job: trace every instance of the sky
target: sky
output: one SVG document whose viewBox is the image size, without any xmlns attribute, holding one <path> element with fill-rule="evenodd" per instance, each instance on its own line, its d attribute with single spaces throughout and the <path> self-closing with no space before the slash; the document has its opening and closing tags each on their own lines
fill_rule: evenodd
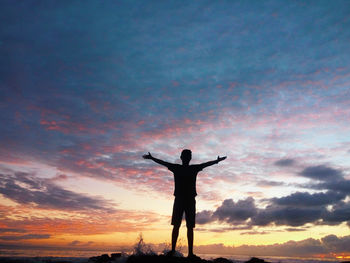
<svg viewBox="0 0 350 263">
<path fill-rule="evenodd" d="M 199 172 L 197 180 L 197 210 L 194 253 L 206 252 L 251 255 L 346 258 L 350 256 L 350 122 L 350 1 L 33 1 L 12 1 L 0 0 L 0 248 L 40 248 L 128 250 L 142 233 L 144 240 L 159 250 L 169 246 L 171 230 L 170 222 L 173 202 L 173 176 L 171 172 L 151 161 L 142 159 L 142 155 L 150 151 L 154 157 L 180 164 L 180 153 L 184 148 L 192 149 L 192 163 L 201 163 L 227 155 L 227 160 Z M 180 244 L 187 244 L 184 223 L 180 230 Z"/>
</svg>

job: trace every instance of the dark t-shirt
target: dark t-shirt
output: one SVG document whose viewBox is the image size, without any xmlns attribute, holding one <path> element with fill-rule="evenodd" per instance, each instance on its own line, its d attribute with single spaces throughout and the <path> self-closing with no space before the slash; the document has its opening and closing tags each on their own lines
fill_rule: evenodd
<svg viewBox="0 0 350 263">
<path fill-rule="evenodd" d="M 186 166 L 178 164 L 170 164 L 168 167 L 169 170 L 173 172 L 174 176 L 175 187 L 174 196 L 179 197 L 194 197 L 197 195 L 196 188 L 196 179 L 198 172 L 202 170 L 203 169 L 202 165 L 190 165 Z"/>
</svg>

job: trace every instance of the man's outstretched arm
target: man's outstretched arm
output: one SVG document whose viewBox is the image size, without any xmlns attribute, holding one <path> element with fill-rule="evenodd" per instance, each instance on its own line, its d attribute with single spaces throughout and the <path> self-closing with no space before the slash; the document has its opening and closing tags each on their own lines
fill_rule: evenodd
<svg viewBox="0 0 350 263">
<path fill-rule="evenodd" d="M 216 160 L 211 161 L 204 163 L 198 165 L 202 168 L 200 169 L 203 169 L 207 167 L 218 163 L 226 159 L 227 158 L 226 156 L 222 157 L 220 157 L 218 156 Z"/>
<path fill-rule="evenodd" d="M 172 164 L 168 162 L 158 159 L 152 156 L 150 152 L 148 152 L 148 154 L 143 155 L 144 160 L 145 159 L 149 159 L 152 160 L 157 163 L 167 167 L 170 168 L 168 167 L 172 165 Z"/>
</svg>

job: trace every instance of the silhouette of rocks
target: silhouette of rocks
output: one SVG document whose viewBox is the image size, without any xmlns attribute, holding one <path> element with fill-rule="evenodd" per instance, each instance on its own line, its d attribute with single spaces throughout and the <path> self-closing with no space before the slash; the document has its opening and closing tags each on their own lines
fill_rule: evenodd
<svg viewBox="0 0 350 263">
<path fill-rule="evenodd" d="M 234 261 L 221 257 L 215 259 L 214 258 L 213 263 L 231 263 Z"/>
<path fill-rule="evenodd" d="M 114 260 L 115 260 L 121 257 L 122 255 L 122 253 L 112 253 L 111 255 L 111 259 Z"/>
<path fill-rule="evenodd" d="M 90 262 L 93 263 L 108 263 L 112 261 L 112 258 L 107 254 L 101 254 L 103 255 L 99 256 L 90 257 L 88 261 L 90 263 Z"/>
<path fill-rule="evenodd" d="M 132 255 L 126 258 L 126 263 L 234 263 L 234 261 L 221 257 L 211 260 L 206 260 L 199 257 L 195 257 L 191 258 L 161 255 L 150 254 L 152 255 L 142 254 L 144 255 Z M 114 253 L 110 255 L 104 254 L 100 256 L 90 257 L 88 263 L 109 263 L 118 262 L 119 259 L 123 257 L 121 253 Z M 270 263 L 262 259 L 252 257 L 251 259 L 244 263 Z M 350 262 L 342 262 L 345 263 L 350 263 Z"/>
<path fill-rule="evenodd" d="M 234 263 L 234 261 L 221 257 L 212 260 L 208 260 L 202 259 L 198 257 L 191 258 L 183 257 L 173 257 L 162 255 L 142 255 L 138 256 L 132 255 L 127 259 L 126 263 Z M 248 261 L 244 262 L 247 263 L 271 263 L 261 259 L 253 257 Z"/>
<path fill-rule="evenodd" d="M 251 259 L 246 262 L 247 263 L 270 263 L 266 261 L 265 260 L 253 257 Z"/>
<path fill-rule="evenodd" d="M 132 255 L 124 259 L 126 260 L 126 263 L 233 263 L 233 261 L 222 257 L 211 260 L 206 260 L 199 257 L 193 257 L 191 258 L 175 256 L 157 255 L 151 254 L 153 255 L 142 254 L 144 255 Z M 106 254 L 100 256 L 96 256 L 89 258 L 88 263 L 109 263 L 118 262 L 118 259 L 122 258 L 122 253 L 115 253 L 110 256 Z"/>
<path fill-rule="evenodd" d="M 185 257 L 176 257 L 161 255 L 142 255 L 138 256 L 134 255 L 130 255 L 126 262 L 127 263 L 191 263 L 189 262 L 198 263 L 207 263 L 211 262 L 203 259 L 197 258 L 190 259 Z"/>
</svg>

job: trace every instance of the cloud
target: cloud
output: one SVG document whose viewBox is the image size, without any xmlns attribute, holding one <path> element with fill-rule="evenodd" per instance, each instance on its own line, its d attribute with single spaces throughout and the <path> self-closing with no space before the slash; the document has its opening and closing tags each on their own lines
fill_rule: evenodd
<svg viewBox="0 0 350 263">
<path fill-rule="evenodd" d="M 46 239 L 50 238 L 51 235 L 47 234 L 26 234 L 28 235 L 23 235 L 5 236 L 0 236 L 0 239 L 6 241 L 15 241 L 22 240 L 39 239 Z"/>
<path fill-rule="evenodd" d="M 336 191 L 339 195 L 343 194 L 346 195 L 350 195 L 350 180 L 346 180 L 342 171 L 337 169 L 332 168 L 324 165 L 319 165 L 317 166 L 311 166 L 304 169 L 299 175 L 312 179 L 316 179 L 317 181 L 310 184 L 305 187 L 307 188 L 318 189 L 323 190 L 321 189 L 326 189 L 331 191 L 335 193 Z"/>
<path fill-rule="evenodd" d="M 212 220 L 216 220 L 213 217 L 213 212 L 208 210 L 204 210 L 202 211 L 201 211 L 197 213 L 196 214 L 196 223 L 200 224 L 204 224 L 214 221 Z"/>
<path fill-rule="evenodd" d="M 196 246 L 195 248 L 198 253 L 216 253 L 256 256 L 281 256 L 294 257 L 297 255 L 301 257 L 310 257 L 323 255 L 327 258 L 334 258 L 337 253 L 350 253 L 350 236 L 338 237 L 334 235 L 329 235 L 319 239 L 310 238 L 298 241 L 290 241 L 268 245 L 252 245 L 230 246 L 226 246 L 222 244 L 215 244 Z"/>
<path fill-rule="evenodd" d="M 307 192 L 298 192 L 291 194 L 291 195 L 279 198 L 273 198 L 269 200 L 275 205 L 286 206 L 301 207 L 322 206 L 336 203 L 344 199 L 347 196 L 343 193 L 341 193 L 332 191 L 328 191 L 325 193 L 317 193 L 311 194 Z"/>
<path fill-rule="evenodd" d="M 257 214 L 257 210 L 255 206 L 254 200 L 252 197 L 248 197 L 248 198 L 244 200 L 240 200 L 235 203 L 232 199 L 228 199 L 224 200 L 221 206 L 217 208 L 215 212 L 213 213 L 213 217 L 216 218 L 221 221 L 225 221 L 230 223 L 232 224 L 237 222 L 241 222 L 241 223 Z"/>
<path fill-rule="evenodd" d="M 347 195 L 350 195 L 350 180 L 340 179 L 336 180 L 331 180 L 324 182 L 318 183 L 320 184 L 313 185 L 314 188 L 319 189 L 328 189 L 334 191 L 338 191 Z"/>
<path fill-rule="evenodd" d="M 158 224 L 164 221 L 164 216 L 151 212 L 118 209 L 116 213 L 109 213 L 104 210 L 89 210 L 85 211 L 65 210 L 48 210 L 45 208 L 35 208 L 36 215 L 31 217 L 23 216 L 33 214 L 33 207 L 24 205 L 10 206 L 0 205 L 1 215 L 1 224 L 6 225 L 6 229 L 2 233 L 8 233 L 7 236 L 13 236 L 20 232 L 8 232 L 7 229 L 19 229 L 29 233 L 35 232 L 42 233 L 53 233 L 56 235 L 66 234 L 77 235 L 85 235 L 124 232 L 135 232 L 146 231 L 151 228 L 154 228 L 154 224 Z"/>
<path fill-rule="evenodd" d="M 93 241 L 83 242 L 78 240 L 74 240 L 74 241 L 68 243 L 68 246 L 79 247 L 87 247 L 92 245 L 93 244 L 95 243 Z"/>
<path fill-rule="evenodd" d="M 235 203 L 232 199 L 225 199 L 222 203 L 215 211 L 203 211 L 198 213 L 199 217 L 199 224 L 205 224 L 216 220 L 234 225 L 243 226 L 253 226 L 282 225 L 294 227 L 302 226 L 308 223 L 333 225 L 347 222 L 350 226 L 350 202 L 344 201 L 349 194 L 348 188 L 350 184 L 349 181 L 344 179 L 341 171 L 322 165 L 317 166 L 311 166 L 304 169 L 301 173 L 305 177 L 317 179 L 319 183 L 311 183 L 307 188 L 326 189 L 329 191 L 316 193 L 302 192 L 296 192 L 286 196 L 270 198 L 264 200 L 269 204 L 264 208 L 258 208 L 255 204 L 255 200 L 251 197 L 244 200 L 240 200 Z M 262 181 L 263 185 L 270 182 Z M 296 228 L 290 228 L 290 232 Z"/>
<path fill-rule="evenodd" d="M 257 186 L 266 187 L 282 186 L 286 184 L 285 182 L 272 181 L 264 180 L 259 180 L 256 184 Z"/>
<path fill-rule="evenodd" d="M 349 221 L 350 211 L 350 203 L 339 202 L 339 200 L 319 201 L 316 198 L 320 195 L 316 194 L 301 195 L 301 197 L 306 197 L 304 201 L 299 195 L 294 195 L 279 199 L 274 198 L 270 200 L 270 205 L 262 209 L 255 206 L 253 197 L 245 200 L 240 200 L 236 203 L 229 199 L 224 201 L 214 212 L 208 211 L 199 212 L 199 224 L 205 224 L 216 220 L 228 223 L 232 225 L 245 226 L 266 226 L 271 224 L 291 226 L 293 227 L 302 226 L 308 223 L 333 225 Z M 332 203 L 336 203 L 331 212 L 327 210 L 326 206 Z M 298 203 L 297 200 L 306 203 L 302 204 Z M 292 231 L 295 229 L 291 228 L 287 231 Z M 241 230 L 240 228 L 230 230 Z"/>
<path fill-rule="evenodd" d="M 293 159 L 288 158 L 284 159 L 281 159 L 274 162 L 274 163 L 276 166 L 287 167 L 292 166 L 294 165 L 296 161 Z"/>
<path fill-rule="evenodd" d="M 294 257 L 297 255 L 301 257 L 310 257 L 323 255 L 327 258 L 334 258 L 334 253 L 350 253 L 349 247 L 350 236 L 338 237 L 334 235 L 329 235 L 319 239 L 310 238 L 299 241 L 288 241 L 284 243 L 267 245 L 253 245 L 231 246 L 226 246 L 222 244 L 215 244 L 199 246 L 195 246 L 197 253 L 218 253 L 219 251 L 224 254 L 236 254 L 253 256 L 281 256 Z"/>
<path fill-rule="evenodd" d="M 28 232 L 24 229 L 14 228 L 0 228 L 0 233 L 6 233 L 10 232 L 15 233 L 23 233 Z"/>
<path fill-rule="evenodd" d="M 298 232 L 305 231 L 308 229 L 306 228 L 285 228 L 286 231 L 291 232 Z"/>
<path fill-rule="evenodd" d="M 350 246 L 350 236 L 337 237 L 336 235 L 329 235 L 322 238 L 321 239 L 322 243 L 327 250 L 333 252 L 350 252 L 349 250 Z"/>
<path fill-rule="evenodd" d="M 306 168 L 301 172 L 299 174 L 304 177 L 311 179 L 314 179 L 320 181 L 340 180 L 344 178 L 341 171 L 324 165 L 318 165 L 316 166 L 311 166 Z"/>
<path fill-rule="evenodd" d="M 75 246 L 81 244 L 81 241 L 75 240 L 71 242 L 67 245 Z"/>
<path fill-rule="evenodd" d="M 315 222 L 321 218 L 323 213 L 325 213 L 326 209 L 322 207 L 321 208 L 317 207 L 316 208 L 312 207 L 289 207 L 270 205 L 264 209 L 260 209 L 256 215 L 250 219 L 252 220 L 251 225 L 265 226 L 273 223 L 276 225 L 301 226 L 307 223 L 311 223 Z"/>
<path fill-rule="evenodd" d="M 268 231 L 248 231 L 246 232 L 241 232 L 240 235 L 263 235 L 271 233 Z"/>
<path fill-rule="evenodd" d="M 348 222 L 349 225 L 350 221 L 350 202 L 343 202 L 343 201 L 334 205 L 331 210 L 326 212 L 323 217 L 323 223 L 326 224 L 338 224 L 342 222 Z"/>
<path fill-rule="evenodd" d="M 76 193 L 62 188 L 52 183 L 48 180 L 36 177 L 32 174 L 26 173 L 16 173 L 12 174 L 0 174 L 1 181 L 0 184 L 0 192 L 3 196 L 12 200 L 20 204 L 29 204 L 34 203 L 39 208 L 43 208 L 65 210 L 83 211 L 96 210 L 102 210 L 108 212 L 115 212 L 116 210 L 113 203 L 98 196 L 93 197 L 85 194 Z"/>
<path fill-rule="evenodd" d="M 248 230 L 252 229 L 252 226 L 250 225 L 241 225 L 239 226 L 233 226 L 223 227 L 207 228 L 199 227 L 201 228 L 196 228 L 196 231 L 209 232 L 219 233 L 223 233 L 231 231 L 244 230 Z M 215 220 L 214 218 L 213 220 Z"/>
</svg>

